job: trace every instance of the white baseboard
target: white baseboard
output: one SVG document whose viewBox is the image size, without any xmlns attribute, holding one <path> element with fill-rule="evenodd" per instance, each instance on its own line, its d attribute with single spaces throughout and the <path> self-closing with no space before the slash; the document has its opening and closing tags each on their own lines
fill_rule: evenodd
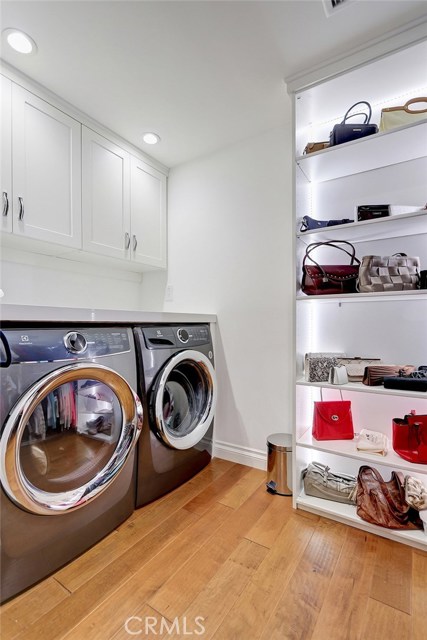
<svg viewBox="0 0 427 640">
<path fill-rule="evenodd" d="M 266 470 L 267 468 L 267 451 L 258 450 L 222 441 L 214 440 L 213 447 L 213 457 L 219 458 L 255 468 Z"/>
</svg>

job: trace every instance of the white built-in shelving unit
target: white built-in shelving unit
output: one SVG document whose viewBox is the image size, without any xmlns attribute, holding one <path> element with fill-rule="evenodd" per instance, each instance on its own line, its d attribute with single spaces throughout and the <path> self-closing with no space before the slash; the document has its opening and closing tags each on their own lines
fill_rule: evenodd
<svg viewBox="0 0 427 640">
<path fill-rule="evenodd" d="M 367 100 L 373 107 L 372 121 L 379 124 L 381 108 L 403 104 L 412 97 L 427 95 L 425 24 L 418 24 L 390 37 L 389 41 L 372 43 L 372 57 L 367 56 L 368 48 L 354 53 L 345 60 L 291 80 L 288 84 L 294 107 L 294 157 L 295 269 L 296 288 L 295 305 L 295 340 L 296 360 L 293 464 L 294 506 L 422 549 L 427 550 L 427 533 L 420 531 L 396 531 L 370 525 L 357 516 L 356 507 L 306 496 L 303 491 L 301 472 L 311 460 L 326 463 L 335 471 L 357 475 L 359 467 L 364 464 L 376 467 L 387 481 L 393 469 L 418 477 L 427 485 L 427 465 L 408 463 L 392 450 L 392 418 L 402 416 L 414 409 L 420 414 L 427 414 L 427 393 L 391 390 L 351 383 L 337 387 L 327 383 L 309 383 L 304 380 L 304 355 L 308 352 L 343 352 L 349 356 L 378 357 L 385 363 L 427 365 L 427 290 L 372 294 L 308 296 L 301 292 L 302 261 L 308 244 L 319 241 L 344 240 L 353 243 L 359 260 L 365 255 L 389 255 L 399 252 L 420 257 L 422 268 L 427 270 L 427 211 L 421 211 L 427 200 L 427 119 L 308 155 L 302 155 L 307 142 L 327 140 L 333 125 L 338 123 L 351 105 L 359 100 Z M 355 433 L 366 427 L 385 433 L 389 440 L 389 451 L 385 457 L 357 451 L 357 436 L 351 441 L 315 441 L 311 432 L 313 401 L 320 399 L 321 388 L 325 399 L 339 399 L 339 389 L 346 400 L 351 400 Z M 356 218 L 356 206 L 366 204 L 410 205 L 413 211 L 373 221 L 357 222 L 304 232 L 299 231 L 302 217 L 308 215 L 319 220 Z M 346 254 L 323 248 L 315 255 L 320 263 L 347 263 Z"/>
</svg>

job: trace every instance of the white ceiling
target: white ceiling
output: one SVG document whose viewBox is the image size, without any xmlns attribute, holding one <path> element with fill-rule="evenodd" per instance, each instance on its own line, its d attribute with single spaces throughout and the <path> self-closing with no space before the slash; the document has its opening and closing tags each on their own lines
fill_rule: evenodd
<svg viewBox="0 0 427 640">
<path fill-rule="evenodd" d="M 115 1 L 16 1 L 1 0 L 1 28 L 17 27 L 31 35 L 38 45 L 38 54 L 27 57 L 15 53 L 2 43 L 1 55 L 4 60 L 169 167 L 179 164 L 280 125 L 289 117 L 289 104 L 283 79 L 346 51 L 422 16 L 427 16 L 427 0 L 354 0 L 327 19 L 321 0 L 235 1 L 131 1 L 127 0 Z M 156 131 L 163 139 L 156 148 L 142 144 L 141 135 L 144 131 Z"/>
</svg>

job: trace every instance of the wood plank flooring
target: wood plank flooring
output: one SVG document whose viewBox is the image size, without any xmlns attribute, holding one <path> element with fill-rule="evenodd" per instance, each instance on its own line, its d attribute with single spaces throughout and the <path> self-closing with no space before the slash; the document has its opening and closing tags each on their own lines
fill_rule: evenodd
<svg viewBox="0 0 427 640">
<path fill-rule="evenodd" d="M 292 510 L 290 498 L 270 495 L 265 491 L 265 472 L 216 459 L 196 477 L 155 503 L 138 510 L 114 532 L 77 559 L 31 589 L 0 607 L 1 640 L 128 640 L 132 638 L 170 638 L 191 637 L 218 640 L 274 640 L 278 639 L 323 640 L 383 639 L 420 640 L 426 638 L 427 602 L 427 553 L 387 540 L 305 512 Z"/>
</svg>

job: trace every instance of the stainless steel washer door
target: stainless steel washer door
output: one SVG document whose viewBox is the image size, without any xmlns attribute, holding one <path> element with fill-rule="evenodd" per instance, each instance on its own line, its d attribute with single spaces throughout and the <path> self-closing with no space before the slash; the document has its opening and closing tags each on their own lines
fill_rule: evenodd
<svg viewBox="0 0 427 640">
<path fill-rule="evenodd" d="M 213 419 L 216 405 L 217 393 L 217 386 L 214 368 L 208 358 L 202 353 L 190 349 L 179 353 L 172 357 L 161 371 L 152 389 L 151 402 L 155 423 L 158 433 L 165 443 L 176 449 L 187 449 L 197 444 L 206 433 Z"/>
<path fill-rule="evenodd" d="M 18 401 L 10 413 L 4 427 L 0 443 L 0 479 L 5 492 L 19 506 L 30 512 L 45 515 L 54 515 L 69 512 L 87 504 L 114 482 L 133 449 L 142 427 L 142 408 L 140 400 L 124 378 L 111 369 L 101 365 L 86 363 L 75 363 L 53 371 L 33 385 Z"/>
</svg>

